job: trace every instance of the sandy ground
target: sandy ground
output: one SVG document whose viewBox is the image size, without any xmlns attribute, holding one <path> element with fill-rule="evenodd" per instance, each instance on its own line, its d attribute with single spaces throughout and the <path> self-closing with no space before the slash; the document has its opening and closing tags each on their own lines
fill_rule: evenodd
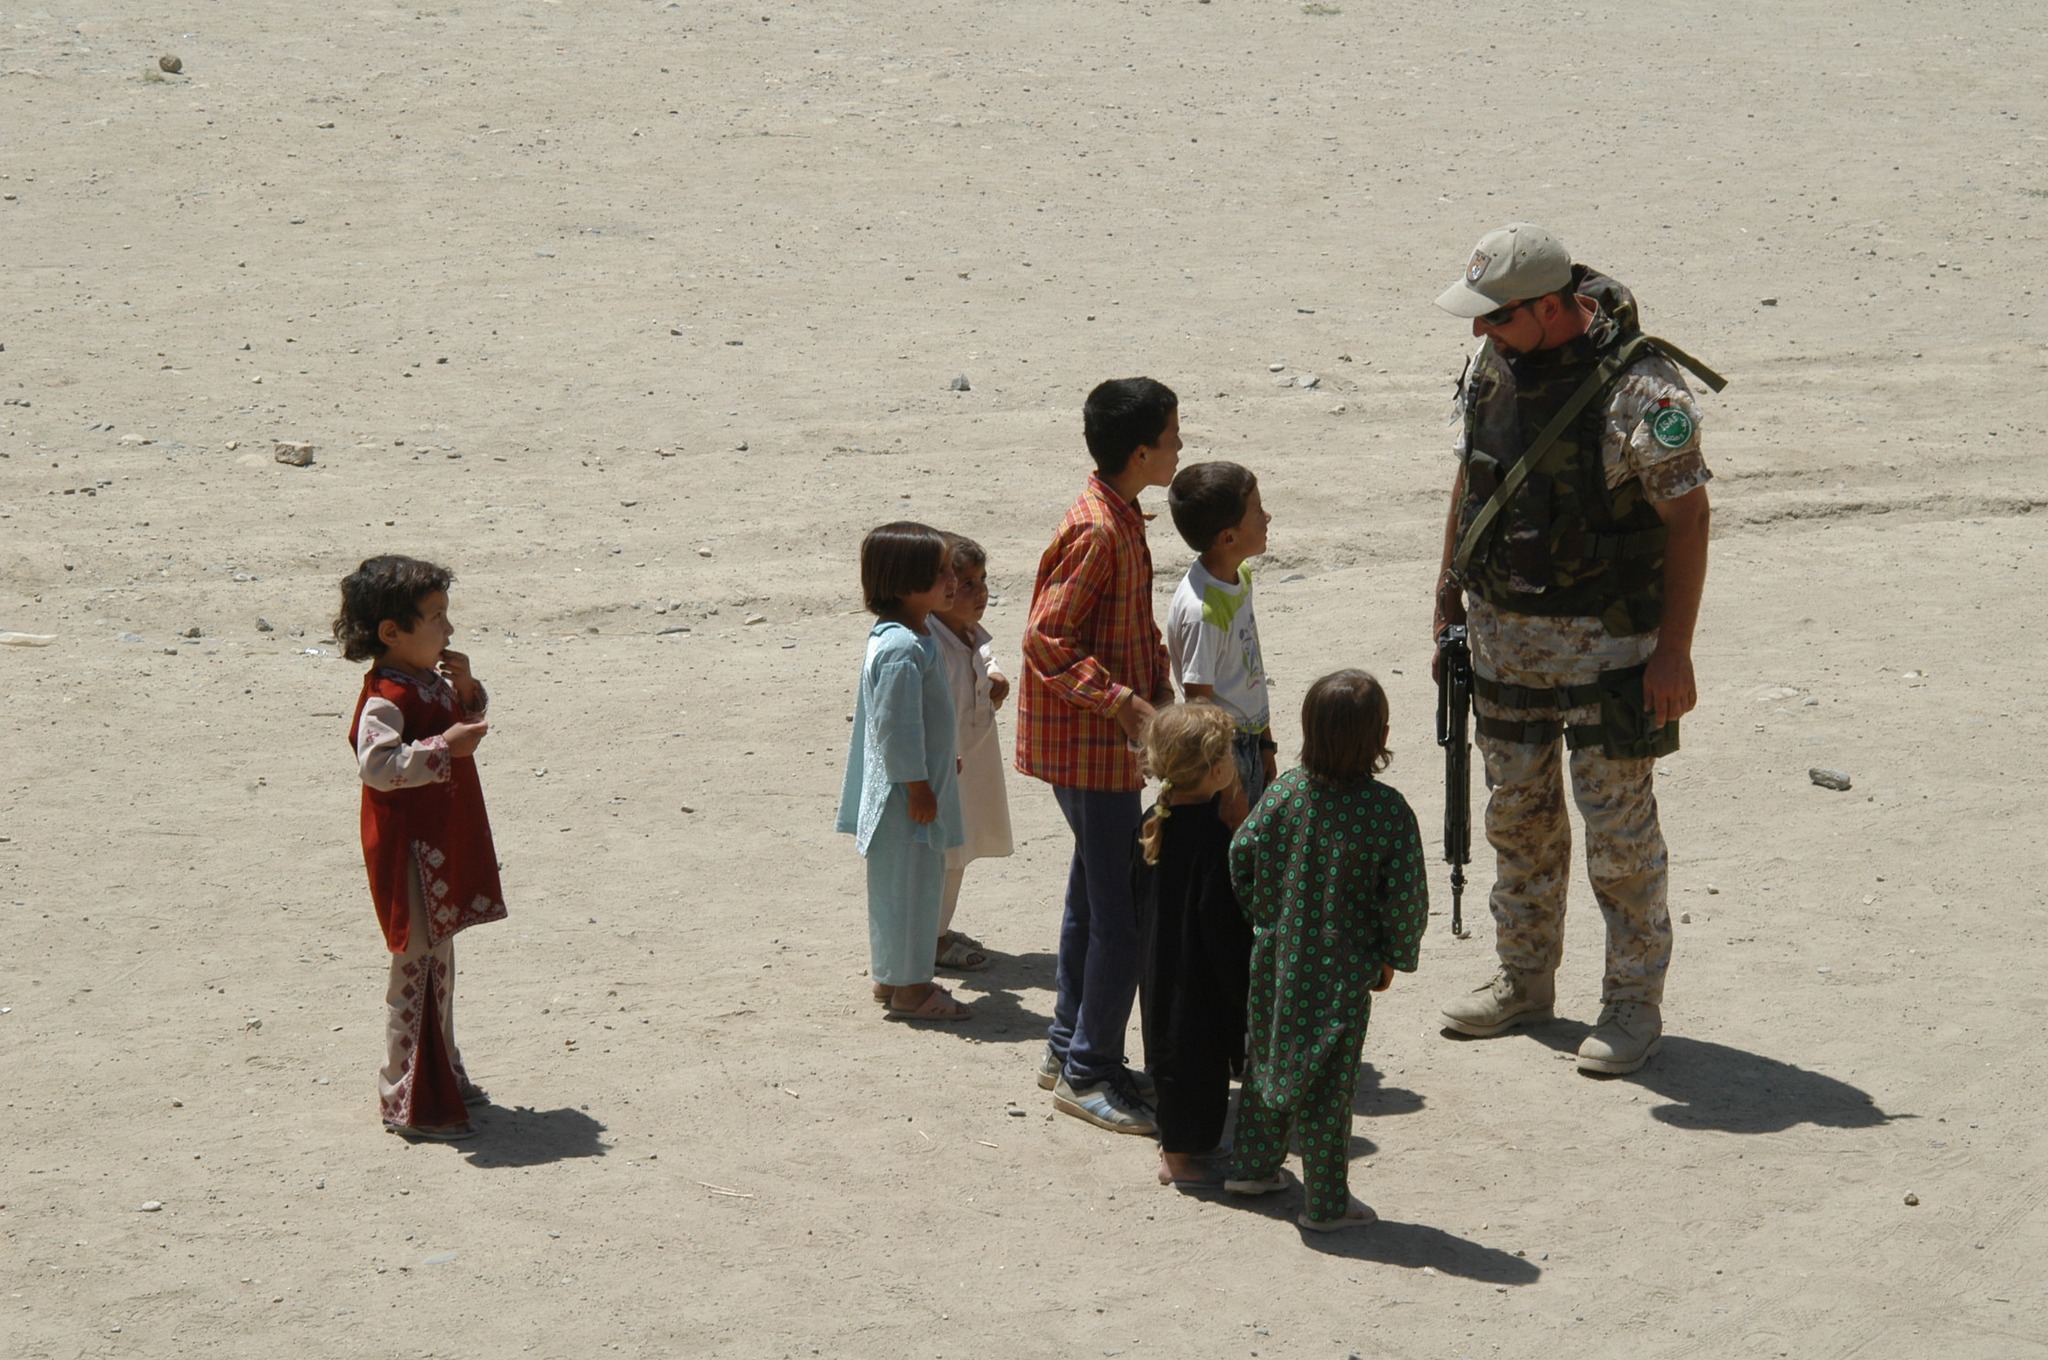
<svg viewBox="0 0 2048 1360">
<path fill-rule="evenodd" d="M 0 1097 L 0 1352 L 12 1356 L 312 1355 L 2005 1357 L 2048 1354 L 2041 819 L 2043 455 L 2044 30 L 2023 3 L 1509 4 L 456 4 L 378 8 L 119 1 L 69 9 L 0 5 L 0 627 L 57 641 L 0 650 Z M 1210 1203 L 1157 1188 L 1150 1145 L 1054 1116 L 1033 1083 L 1068 839 L 1044 788 L 1012 779 L 1020 853 L 972 871 L 961 921 L 1003 956 L 966 988 L 981 1016 L 955 1032 L 881 1025 L 867 1001 L 859 860 L 829 829 L 862 635 L 853 562 L 865 526 L 908 513 L 982 538 L 1000 598 L 988 621 L 1012 659 L 1036 555 L 1085 472 L 1077 409 L 1095 380 L 1145 371 L 1180 390 L 1189 453 L 1251 464 L 1276 515 L 1260 610 L 1281 712 L 1326 668 L 1368 664 L 1393 692 L 1397 783 L 1433 829 L 1442 779 L 1428 733 L 1427 594 L 1448 474 L 1445 399 L 1470 337 L 1428 305 L 1484 229 L 1532 217 L 1639 292 L 1648 320 L 1734 379 L 1706 408 L 1717 534 L 1685 749 L 1660 774 L 1680 931 L 1662 1055 L 1636 1079 L 1585 1079 L 1565 1060 L 1597 1009 L 1599 922 L 1579 883 L 1557 1023 L 1489 1043 L 1447 1040 L 1435 1009 L 1488 973 L 1483 857 L 1468 905 L 1482 936 L 1453 940 L 1442 867 L 1422 966 L 1378 1006 L 1357 1105 L 1355 1185 L 1387 1220 L 1374 1232 L 1305 1242 L 1285 1204 Z M 359 672 L 323 645 L 340 574 L 381 549 L 451 561 L 459 636 L 496 698 L 482 760 L 513 917 L 460 940 L 462 1047 L 496 1099 L 472 1144 L 412 1147 L 378 1132 L 372 1095 L 384 963 L 363 884 L 344 724 Z M 1153 539 L 1163 596 L 1188 558 L 1162 521 Z M 275 439 L 317 444 L 311 467 L 275 464 Z M 1814 788 L 1809 765 L 1850 770 L 1850 793 Z"/>
</svg>

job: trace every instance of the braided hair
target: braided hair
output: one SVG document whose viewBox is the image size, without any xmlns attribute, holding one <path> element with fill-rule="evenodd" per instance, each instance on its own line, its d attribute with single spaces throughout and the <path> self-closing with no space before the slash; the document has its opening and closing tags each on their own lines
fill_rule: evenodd
<svg viewBox="0 0 2048 1360">
<path fill-rule="evenodd" d="M 1143 734 L 1148 769 L 1162 781 L 1157 802 L 1141 826 L 1140 839 L 1146 864 L 1158 863 L 1165 819 L 1170 815 L 1169 798 L 1177 784 L 1184 789 L 1198 785 L 1216 764 L 1230 759 L 1237 725 L 1229 713 L 1214 703 L 1198 701 L 1161 707 L 1147 723 Z"/>
</svg>

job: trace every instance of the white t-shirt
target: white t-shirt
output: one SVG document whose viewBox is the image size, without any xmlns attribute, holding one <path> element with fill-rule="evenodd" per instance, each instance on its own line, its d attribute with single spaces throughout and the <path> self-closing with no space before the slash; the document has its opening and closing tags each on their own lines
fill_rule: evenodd
<svg viewBox="0 0 2048 1360">
<path fill-rule="evenodd" d="M 1268 691 L 1254 615 L 1251 567 L 1241 564 L 1237 583 L 1227 583 L 1210 574 L 1197 558 L 1178 587 L 1168 611 L 1165 639 L 1176 681 L 1184 688 L 1190 683 L 1214 687 L 1216 701 L 1233 713 L 1243 731 L 1265 729 L 1270 719 Z"/>
</svg>

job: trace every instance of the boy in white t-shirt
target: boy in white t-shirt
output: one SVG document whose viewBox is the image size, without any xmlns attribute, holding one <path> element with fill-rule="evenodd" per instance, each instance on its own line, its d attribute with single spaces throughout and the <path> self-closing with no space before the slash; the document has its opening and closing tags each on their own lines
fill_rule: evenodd
<svg viewBox="0 0 2048 1360">
<path fill-rule="evenodd" d="M 1255 476 L 1235 462 L 1213 461 L 1183 467 L 1169 486 L 1168 507 L 1178 532 L 1199 555 L 1178 587 L 1168 611 L 1165 639 L 1174 674 L 1187 700 L 1205 699 L 1224 707 L 1238 724 L 1234 752 L 1247 805 L 1255 804 L 1277 772 L 1277 746 L 1271 737 L 1268 691 L 1254 615 L 1252 574 L 1246 560 L 1265 553 L 1270 515 L 1264 510 Z"/>
</svg>

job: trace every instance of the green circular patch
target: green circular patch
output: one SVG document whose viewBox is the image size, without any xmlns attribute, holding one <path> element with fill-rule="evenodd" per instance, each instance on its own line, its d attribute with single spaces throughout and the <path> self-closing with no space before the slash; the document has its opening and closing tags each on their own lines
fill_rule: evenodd
<svg viewBox="0 0 2048 1360">
<path fill-rule="evenodd" d="M 1675 406 L 1668 406 L 1656 412 L 1651 421 L 1651 431 L 1657 443 L 1668 449 L 1680 449 L 1692 440 L 1696 432 L 1696 423 L 1686 411 Z"/>
</svg>

